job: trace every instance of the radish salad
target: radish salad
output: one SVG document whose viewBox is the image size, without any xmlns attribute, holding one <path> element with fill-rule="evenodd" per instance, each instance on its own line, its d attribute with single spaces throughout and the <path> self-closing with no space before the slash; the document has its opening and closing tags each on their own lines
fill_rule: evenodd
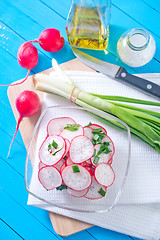
<svg viewBox="0 0 160 240">
<path fill-rule="evenodd" d="M 115 150 L 113 142 L 107 134 L 106 129 L 99 125 L 90 122 L 87 126 L 82 126 L 69 117 L 61 117 L 50 120 L 47 126 L 47 136 L 44 140 L 39 150 L 39 164 L 38 177 L 39 181 L 47 191 L 56 189 L 61 191 L 65 189 L 69 194 L 75 197 L 83 197 L 94 200 L 102 198 L 106 196 L 107 188 L 111 186 L 115 179 L 115 174 L 112 167 L 113 157 Z"/>
</svg>

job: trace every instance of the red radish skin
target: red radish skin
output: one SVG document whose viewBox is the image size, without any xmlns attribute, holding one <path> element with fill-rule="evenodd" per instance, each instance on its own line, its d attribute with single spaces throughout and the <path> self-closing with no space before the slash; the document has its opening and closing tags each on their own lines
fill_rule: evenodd
<svg viewBox="0 0 160 240">
<path fill-rule="evenodd" d="M 70 195 L 78 198 L 81 197 L 83 197 L 88 193 L 89 189 L 88 187 L 87 189 L 80 191 L 76 191 L 69 188 L 68 187 L 67 191 Z"/>
<path fill-rule="evenodd" d="M 106 187 L 110 187 L 114 182 L 115 178 L 115 174 L 114 171 L 110 165 L 105 163 L 101 163 L 95 168 L 94 175 L 94 176 L 97 182 L 101 185 Z"/>
<path fill-rule="evenodd" d="M 63 169 L 67 166 L 66 165 L 64 162 L 60 169 L 60 173 L 62 173 Z"/>
<path fill-rule="evenodd" d="M 16 107 L 19 113 L 19 117 L 17 125 L 16 130 L 12 139 L 9 149 L 7 159 L 9 156 L 11 147 L 17 133 L 19 128 L 19 126 L 24 116 L 25 117 L 30 117 L 34 115 L 39 111 L 40 107 L 40 101 L 39 97 L 35 92 L 27 90 L 26 90 L 19 94 L 19 95 L 16 99 Z"/>
<path fill-rule="evenodd" d="M 45 166 L 48 166 L 46 165 L 41 161 L 40 160 L 38 167 L 40 169 Z"/>
<path fill-rule="evenodd" d="M 54 28 L 50 28 L 48 29 L 44 29 L 46 30 L 42 31 L 39 37 L 39 43 L 42 48 L 46 51 L 51 52 L 56 52 L 63 48 L 65 41 L 63 37 L 61 35 L 60 31 Z"/>
</svg>

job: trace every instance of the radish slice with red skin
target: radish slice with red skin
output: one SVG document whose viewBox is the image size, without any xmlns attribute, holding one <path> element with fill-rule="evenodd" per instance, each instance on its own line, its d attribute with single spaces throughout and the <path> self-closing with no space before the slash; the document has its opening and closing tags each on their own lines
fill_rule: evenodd
<svg viewBox="0 0 160 240">
<path fill-rule="evenodd" d="M 39 170 L 38 174 L 38 178 L 43 187 L 47 190 L 51 190 L 57 187 L 61 186 L 62 182 L 62 180 L 61 176 L 59 172 L 55 167 L 51 166 L 47 166 L 43 167 Z"/>
<path fill-rule="evenodd" d="M 60 169 L 60 173 L 62 173 L 63 169 L 67 166 L 66 165 L 64 162 Z"/>
<path fill-rule="evenodd" d="M 91 175 L 92 177 L 94 174 L 94 168 L 92 167 L 85 167 L 89 172 Z"/>
<path fill-rule="evenodd" d="M 101 163 L 104 163 L 111 164 L 113 159 L 112 158 L 115 152 L 114 144 L 113 143 L 110 137 L 106 136 L 102 139 L 101 143 L 102 141 L 102 143 L 106 142 L 110 142 L 109 146 L 107 147 L 112 151 L 107 154 L 105 153 L 100 153 L 102 154 L 98 155 L 99 159 L 97 164 L 94 163 L 94 161 L 95 157 L 93 157 L 92 156 L 91 161 L 94 166 L 96 166 Z M 94 146 L 94 150 L 96 150 L 96 155 L 100 149 L 101 144 L 98 144 Z"/>
<path fill-rule="evenodd" d="M 45 164 L 41 161 L 40 160 L 38 167 L 40 169 L 45 166 L 48 166 Z"/>
<path fill-rule="evenodd" d="M 112 185 L 115 179 L 115 174 L 112 168 L 109 164 L 104 163 L 100 163 L 95 169 L 94 174 L 94 176 L 96 180 L 99 184 L 103 186 L 108 187 Z"/>
<path fill-rule="evenodd" d="M 69 140 L 70 143 L 72 140 L 73 139 L 77 136 L 82 135 L 84 135 L 84 130 L 82 126 L 80 124 L 78 130 L 74 131 L 66 130 L 68 129 L 63 129 L 60 134 L 60 136 L 62 136 L 64 138 Z"/>
<path fill-rule="evenodd" d="M 65 155 L 67 155 L 69 151 L 70 147 L 70 141 L 67 139 L 65 139 L 66 145 L 66 150 Z"/>
<path fill-rule="evenodd" d="M 72 167 L 76 165 L 70 165 L 64 168 L 61 174 L 62 174 L 62 178 L 64 182 L 65 185 L 73 190 L 78 191 L 84 190 L 84 189 L 88 188 L 91 184 L 91 176 L 87 169 L 82 166 L 77 164 L 80 171 L 80 172 L 73 173 L 73 169 Z"/>
<path fill-rule="evenodd" d="M 70 150 L 70 156 L 71 160 L 75 163 L 81 163 L 90 159 L 93 155 L 94 151 L 94 147 L 91 141 L 88 137 L 84 136 L 81 135 L 76 137 L 71 141 Z"/>
<path fill-rule="evenodd" d="M 75 197 L 84 197 L 86 195 L 89 190 L 89 188 L 86 189 L 81 191 L 76 191 L 69 188 L 68 187 L 67 191 L 69 194 Z"/>
<path fill-rule="evenodd" d="M 59 162 L 54 165 L 54 167 L 56 167 L 60 172 L 61 167 L 65 162 L 64 158 L 63 160 L 62 158 Z"/>
<path fill-rule="evenodd" d="M 91 141 L 94 135 L 92 132 L 94 130 L 90 127 L 84 127 L 84 135 L 87 136 Z"/>
<path fill-rule="evenodd" d="M 42 144 L 39 151 L 39 157 L 42 162 L 47 165 L 51 165 L 55 164 L 61 160 L 64 156 L 66 151 L 66 143 L 64 139 L 60 136 L 54 135 L 46 138 Z M 57 149 L 56 149 L 52 147 L 48 152 L 48 148 L 49 144 L 52 144 L 53 140 L 58 144 Z M 53 155 L 56 151 L 57 153 L 54 155 Z"/>
<path fill-rule="evenodd" d="M 71 161 L 71 160 L 69 156 L 66 160 L 66 166 L 71 165 L 75 164 Z"/>
<path fill-rule="evenodd" d="M 92 163 L 90 159 L 86 161 L 81 163 L 82 166 L 87 167 L 91 167 L 92 165 Z"/>
<path fill-rule="evenodd" d="M 107 188 L 101 185 L 95 180 L 94 176 L 92 176 L 92 183 L 90 187 L 89 186 L 89 190 L 88 192 L 85 196 L 85 198 L 93 200 L 100 199 L 104 197 L 99 193 L 99 192 L 101 188 L 106 192 L 107 190 Z"/>
<path fill-rule="evenodd" d="M 107 130 L 103 127 L 97 124 L 91 124 L 89 127 L 93 129 L 97 129 L 102 128 L 102 130 L 105 134 L 106 136 L 107 134 Z"/>
<path fill-rule="evenodd" d="M 49 121 L 48 125 L 47 126 L 47 133 L 49 136 L 52 135 L 59 135 L 60 133 L 64 128 L 67 124 L 76 124 L 76 123 L 72 118 L 66 117 L 62 117 L 58 118 L 55 118 Z"/>
</svg>

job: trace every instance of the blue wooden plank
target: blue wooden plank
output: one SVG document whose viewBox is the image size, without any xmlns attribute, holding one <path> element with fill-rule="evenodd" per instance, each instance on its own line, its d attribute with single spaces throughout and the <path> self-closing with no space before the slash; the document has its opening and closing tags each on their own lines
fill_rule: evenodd
<svg viewBox="0 0 160 240">
<path fill-rule="evenodd" d="M 118 240 L 131 240 L 129 236 L 127 235 L 126 235 L 116 232 L 102 228 L 96 226 L 87 230 L 87 231 L 93 236 L 97 239 L 102 240 L 100 239 L 105 239 L 105 236 L 107 236 L 106 240 L 107 239 Z"/>
<path fill-rule="evenodd" d="M 124 12 L 131 16 L 135 21 L 141 24 L 147 28 L 149 30 L 155 34 L 159 37 L 160 37 L 160 26 L 156 24 L 159 22 L 160 22 L 160 14 L 155 11 L 143 2 L 140 0 L 130 0 L 126 5 L 126 0 L 119 1 L 117 0 L 113 0 L 112 3 L 113 4 L 119 8 Z M 152 19 L 151 21 L 151 17 L 152 15 Z"/>
<path fill-rule="evenodd" d="M 159 13 L 160 13 L 160 7 L 159 0 L 153 0 L 155 1 L 151 0 L 140 0 L 142 1 L 150 7 L 155 11 Z"/>
<path fill-rule="evenodd" d="M 57 18 L 58 14 L 56 14 L 52 11 L 49 13 L 48 12 L 45 14 L 49 14 L 51 20 L 53 21 L 47 21 L 48 24 L 44 26 L 40 26 L 36 21 L 29 16 L 21 12 L 26 10 L 24 9 L 20 10 L 16 7 L 14 7 L 10 2 L 4 1 L 2 7 L 5 8 L 9 5 L 8 11 L 4 12 L 3 15 L 3 22 L 12 29 L 15 29 L 17 33 L 25 39 L 27 40 L 36 39 L 40 36 L 39 35 L 44 28 L 48 28 L 50 23 L 51 22 L 56 24 L 54 27 L 52 23 L 52 27 L 58 28 L 61 32 L 62 34 L 64 33 L 65 34 L 64 20 L 60 16 L 58 20 Z M 39 50 L 40 51 L 50 58 L 57 58 L 59 63 L 61 63 L 74 58 L 74 56 L 68 44 L 66 43 L 63 49 L 56 53 L 49 53 L 41 49 L 39 45 L 38 44 L 36 45 Z M 32 13 L 36 13 L 35 8 L 32 8 L 32 3 L 29 3 L 29 1 L 27 1 L 29 10 Z M 37 14 L 43 22 L 46 23 L 46 19 L 42 11 L 42 16 L 41 14 Z M 16 19 L 17 18 L 21 20 L 20 22 L 14 19 Z M 24 29 L 24 23 L 25 25 L 25 32 Z M 51 62 L 49 66 L 50 68 L 51 64 Z M 16 4 L 16 1 L 13 3 Z M 20 4 L 19 8 L 22 5 Z M 38 19 L 39 21 L 39 17 L 37 17 Z"/>
<path fill-rule="evenodd" d="M 30 240 L 37 239 L 46 239 L 50 240 L 51 239 L 60 239 L 58 236 L 43 225 L 28 212 L 21 206 L 11 197 L 5 192 L 1 189 L 0 188 L 0 193 L 1 203 L 0 207 L 1 217 L 4 221 L 20 235 L 24 239 Z"/>
<path fill-rule="evenodd" d="M 0 239 L 3 240 L 8 240 L 10 239 L 15 240 L 19 240 L 24 239 L 14 231 L 3 221 L 2 220 L 1 218 L 0 220 Z"/>
</svg>

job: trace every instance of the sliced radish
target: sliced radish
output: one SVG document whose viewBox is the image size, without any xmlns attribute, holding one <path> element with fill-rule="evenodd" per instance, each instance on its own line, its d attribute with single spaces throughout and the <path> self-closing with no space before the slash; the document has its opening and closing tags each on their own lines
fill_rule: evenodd
<svg viewBox="0 0 160 240">
<path fill-rule="evenodd" d="M 76 136 L 72 141 L 70 147 L 70 156 L 71 160 L 75 163 L 81 163 L 85 161 L 86 161 L 91 158 L 94 152 L 94 147 L 91 141 L 88 137 L 84 136 Z"/>
<path fill-rule="evenodd" d="M 46 138 L 42 144 L 39 151 L 39 157 L 42 162 L 47 165 L 51 165 L 55 164 L 63 158 L 66 151 L 66 143 L 64 139 L 60 136 L 54 135 Z M 49 150 L 49 145 L 52 145 L 53 141 L 57 143 L 57 145 L 58 145 L 56 149 L 52 146 Z"/>
<path fill-rule="evenodd" d="M 112 185 L 115 179 L 115 174 L 112 168 L 109 164 L 104 163 L 100 163 L 95 169 L 94 174 L 95 178 L 99 184 L 104 185 L 102 186 L 108 187 Z"/>
<path fill-rule="evenodd" d="M 45 189 L 50 190 L 54 189 L 54 188 L 58 187 L 62 184 L 62 180 L 61 176 L 59 172 L 55 167 L 51 166 L 46 166 L 42 168 L 41 168 L 38 173 L 38 178 L 40 182 L 43 186 Z"/>
<path fill-rule="evenodd" d="M 75 197 L 82 197 L 86 195 L 89 190 L 89 188 L 85 189 L 81 191 L 76 191 L 69 188 L 66 190 L 70 193 L 69 194 Z"/>
<path fill-rule="evenodd" d="M 59 135 L 60 133 L 64 128 L 67 124 L 76 124 L 76 123 L 72 118 L 66 117 L 62 117 L 58 118 L 55 118 L 51 120 L 50 121 L 47 126 L 47 133 L 49 136 L 52 135 Z"/>
<path fill-rule="evenodd" d="M 67 139 L 65 139 L 66 145 L 66 150 L 65 155 L 67 155 L 69 151 L 70 147 L 70 141 Z"/>
<path fill-rule="evenodd" d="M 89 172 L 91 175 L 92 177 L 94 174 L 94 170 L 96 170 L 92 167 L 86 167 L 85 165 L 85 167 Z"/>
<path fill-rule="evenodd" d="M 70 165 L 64 168 L 61 174 L 64 182 L 66 186 L 72 189 L 72 190 L 79 191 L 83 190 L 87 188 L 91 185 L 91 176 L 87 169 L 81 166 L 82 165 L 77 165 L 80 171 L 75 173 L 73 170 L 73 166 L 75 166 L 75 163 L 74 165 Z"/>
<path fill-rule="evenodd" d="M 81 165 L 85 167 L 91 167 L 92 163 L 90 159 L 89 160 L 82 162 Z"/>
<path fill-rule="evenodd" d="M 66 166 L 75 164 L 71 161 L 70 157 L 67 158 L 65 164 L 66 162 Z"/>
<path fill-rule="evenodd" d="M 60 172 L 61 167 L 65 162 L 64 158 L 63 160 L 62 158 L 59 162 L 54 165 L 54 167 L 56 167 Z"/>
<path fill-rule="evenodd" d="M 74 137 L 75 139 L 75 137 L 80 135 L 84 135 L 84 130 L 82 126 L 80 124 L 78 130 L 74 131 L 66 130 L 68 129 L 63 129 L 60 134 L 60 136 L 62 136 L 64 138 L 69 140 L 70 143 Z"/>
<path fill-rule="evenodd" d="M 41 161 L 40 160 L 38 167 L 40 169 L 45 166 L 47 165 L 45 164 Z"/>
<path fill-rule="evenodd" d="M 102 128 L 102 130 L 107 136 L 107 132 L 105 128 L 97 124 L 91 124 L 89 127 L 93 129 L 97 129 Z"/>
<path fill-rule="evenodd" d="M 98 199 L 102 199 L 100 198 L 104 197 L 105 194 L 107 190 L 107 188 L 101 185 L 95 180 L 94 176 L 92 176 L 92 183 L 90 187 L 89 186 L 89 190 L 88 192 L 85 196 L 85 198 L 91 199 L 93 200 Z"/>
<path fill-rule="evenodd" d="M 90 127 L 84 127 L 84 135 L 86 136 L 91 140 L 93 139 L 91 138 L 95 135 L 91 132 L 94 130 Z"/>
<path fill-rule="evenodd" d="M 63 170 L 66 166 L 64 162 L 60 169 L 60 173 L 62 173 Z"/>
</svg>

